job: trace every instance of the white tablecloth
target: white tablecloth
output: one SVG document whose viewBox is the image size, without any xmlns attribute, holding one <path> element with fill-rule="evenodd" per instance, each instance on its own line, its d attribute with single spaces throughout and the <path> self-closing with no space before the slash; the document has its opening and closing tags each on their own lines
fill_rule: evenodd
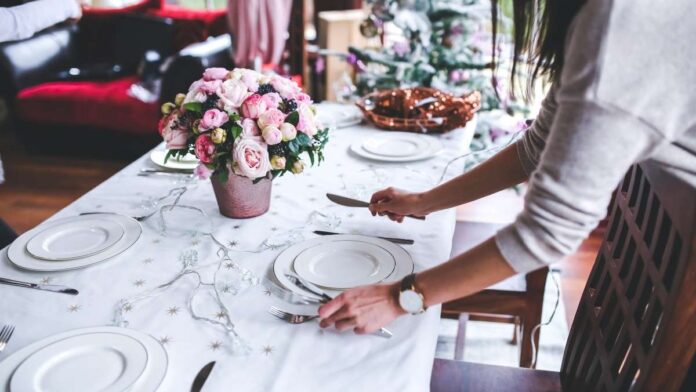
<svg viewBox="0 0 696 392">
<path fill-rule="evenodd" d="M 222 295 L 239 333 L 252 349 L 248 355 L 234 355 L 229 351 L 225 333 L 217 326 L 194 320 L 187 311 L 187 298 L 196 281 L 187 277 L 161 296 L 137 304 L 126 313 L 130 327 L 148 333 L 162 341 L 169 355 L 169 368 L 160 391 L 188 391 L 197 371 L 212 359 L 218 361 L 204 389 L 210 391 L 234 390 L 239 391 L 342 391 L 423 391 L 428 389 L 438 330 L 439 308 L 432 308 L 424 315 L 402 317 L 387 327 L 395 334 L 392 339 L 321 330 L 316 322 L 291 326 L 268 314 L 269 305 L 277 302 L 262 283 L 236 295 L 229 293 Z M 462 129 L 440 137 L 446 149 L 437 157 L 423 162 L 404 164 L 384 164 L 368 162 L 349 153 L 348 146 L 354 141 L 379 131 L 364 125 L 340 129 L 332 132 L 324 163 L 298 176 L 287 175 L 274 181 L 271 211 L 261 217 L 245 220 L 228 219 L 219 215 L 209 181 L 191 184 L 180 203 L 199 206 L 212 217 L 215 236 L 240 249 L 256 248 L 265 238 L 304 224 L 313 210 L 338 215 L 343 223 L 334 231 L 411 238 L 417 243 L 407 247 L 419 270 L 448 260 L 455 221 L 453 210 L 430 215 L 426 221 L 408 220 L 400 225 L 381 218 L 373 218 L 366 209 L 350 209 L 334 205 L 323 196 L 327 192 L 366 196 L 373 189 L 392 184 L 426 189 L 437 181 L 446 162 L 463 151 L 468 143 Z M 161 236 L 155 216 L 144 223 L 144 234 L 130 250 L 108 261 L 79 270 L 55 273 L 36 273 L 19 270 L 9 262 L 5 250 L 0 256 L 0 276 L 29 281 L 68 285 L 81 291 L 77 297 L 0 285 L 0 324 L 14 324 L 18 328 L 0 360 L 27 344 L 57 333 L 77 328 L 112 324 L 117 302 L 168 281 L 181 269 L 180 255 L 193 251 L 198 252 L 199 264 L 213 263 L 216 259 L 216 246 L 207 237 Z M 147 154 L 58 213 L 51 219 L 70 216 L 86 211 L 104 211 L 137 214 L 143 212 L 142 200 L 159 197 L 178 185 L 169 177 L 140 177 L 136 175 L 141 168 L 151 166 Z M 279 249 L 240 256 L 239 263 L 261 277 L 265 276 Z M 197 311 L 214 318 L 218 311 L 204 292 L 194 302 Z M 214 268 L 202 269 L 203 278 L 211 281 Z M 335 107 L 324 107 L 319 110 L 335 110 Z"/>
</svg>

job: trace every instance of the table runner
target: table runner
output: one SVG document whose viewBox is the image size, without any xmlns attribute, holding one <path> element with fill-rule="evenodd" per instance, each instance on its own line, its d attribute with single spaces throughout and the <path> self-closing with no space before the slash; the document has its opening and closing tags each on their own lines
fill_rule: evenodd
<svg viewBox="0 0 696 392">
<path fill-rule="evenodd" d="M 188 390 L 198 370 L 212 359 L 218 362 L 205 386 L 205 390 L 274 391 L 299 390 L 348 390 L 419 391 L 428 390 L 438 330 L 439 307 L 433 307 L 423 315 L 401 317 L 387 327 L 394 333 L 393 339 L 320 329 L 315 321 L 300 325 L 290 325 L 266 313 L 270 305 L 279 303 L 263 283 L 235 293 L 233 284 L 225 287 L 225 278 L 218 279 L 217 284 L 238 333 L 249 344 L 250 352 L 245 355 L 232 353 L 224 331 L 218 326 L 192 319 L 187 309 L 187 299 L 196 282 L 188 276 L 162 294 L 123 309 L 130 327 L 150 334 L 161 341 L 168 352 L 169 366 L 160 391 Z M 349 144 L 380 131 L 366 124 L 332 131 L 323 164 L 297 176 L 288 175 L 274 180 L 270 212 L 260 217 L 244 220 L 224 218 L 219 214 L 210 183 L 206 181 L 195 181 L 185 184 L 168 176 L 137 177 L 140 168 L 151 167 L 148 153 L 49 219 L 72 216 L 85 211 L 119 212 L 133 216 L 142 213 L 148 201 L 163 196 L 173 188 L 185 185 L 188 189 L 179 203 L 202 208 L 211 218 L 214 236 L 233 249 L 257 249 L 264 240 L 277 237 L 291 229 L 306 225 L 313 211 L 340 218 L 336 232 L 414 238 L 416 245 L 406 246 L 419 270 L 441 263 L 449 258 L 455 219 L 454 210 L 438 212 L 421 221 L 407 219 L 401 224 L 371 216 L 366 209 L 351 209 L 331 204 L 324 195 L 331 192 L 367 198 L 372 190 L 394 184 L 414 189 L 426 189 L 436 183 L 449 160 L 463 153 L 468 145 L 467 132 L 460 129 L 439 137 L 443 143 L 444 151 L 433 159 L 409 164 L 387 164 L 367 161 L 349 152 Z M 194 256 L 200 265 L 216 262 L 217 246 L 206 236 L 162 235 L 156 215 L 143 223 L 143 235 L 133 247 L 114 258 L 84 269 L 54 273 L 20 271 L 10 263 L 4 249 L 0 255 L 0 276 L 29 281 L 67 285 L 79 289 L 80 295 L 75 297 L 0 285 L 0 323 L 13 323 L 18 329 L 0 360 L 30 343 L 54 334 L 76 328 L 113 324 L 116 306 L 121 299 L 132 297 L 171 279 L 181 270 L 182 261 Z M 264 280 L 280 248 L 256 253 L 234 253 L 235 261 Z M 197 312 L 212 318 L 224 318 L 222 312 L 208 296 L 211 292 L 201 292 L 193 303 Z M 216 267 L 200 269 L 204 280 L 211 280 Z M 337 105 L 321 105 L 319 111 L 343 110 Z"/>
</svg>

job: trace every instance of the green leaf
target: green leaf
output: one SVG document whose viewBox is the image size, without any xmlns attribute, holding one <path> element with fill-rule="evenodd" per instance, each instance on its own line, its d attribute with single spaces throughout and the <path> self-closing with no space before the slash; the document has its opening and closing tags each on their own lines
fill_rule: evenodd
<svg viewBox="0 0 696 392">
<path fill-rule="evenodd" d="M 164 159 L 164 163 L 166 164 L 168 160 L 176 151 L 177 150 L 168 150 L 166 154 Z"/>
<path fill-rule="evenodd" d="M 285 122 L 287 122 L 293 125 L 293 126 L 297 126 L 297 125 L 299 121 L 299 114 L 297 111 L 293 111 L 286 117 Z"/>
<path fill-rule="evenodd" d="M 315 160 L 314 151 L 310 149 L 308 149 L 307 152 L 309 156 L 310 160 L 311 166 L 314 166 Z"/>
<path fill-rule="evenodd" d="M 231 129 L 232 135 L 232 141 L 236 140 L 241 134 L 242 132 L 242 127 L 238 125 L 235 124 Z"/>
<path fill-rule="evenodd" d="M 185 110 L 194 112 L 201 113 L 203 108 L 203 104 L 199 102 L 189 102 L 183 105 L 183 106 Z"/>
<path fill-rule="evenodd" d="M 218 175 L 217 176 L 220 183 L 224 184 L 228 182 L 229 177 L 229 173 L 226 167 L 224 166 L 223 165 L 223 169 L 218 171 Z"/>
<path fill-rule="evenodd" d="M 309 136 L 303 133 L 299 133 L 298 131 L 298 133 L 295 140 L 297 140 L 300 145 L 309 146 L 310 146 L 312 142 Z"/>
<path fill-rule="evenodd" d="M 299 152 L 299 147 L 298 143 L 296 139 L 294 139 L 288 143 L 288 147 L 291 153 L 296 154 L 300 153 Z"/>
</svg>

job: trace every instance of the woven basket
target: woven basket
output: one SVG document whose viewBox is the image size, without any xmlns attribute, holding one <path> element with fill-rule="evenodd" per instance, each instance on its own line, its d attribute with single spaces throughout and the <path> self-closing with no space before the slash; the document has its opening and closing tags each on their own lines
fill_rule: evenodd
<svg viewBox="0 0 696 392">
<path fill-rule="evenodd" d="M 481 96 L 479 92 L 475 91 L 463 97 L 457 97 L 436 89 L 423 87 L 404 89 L 394 89 L 372 93 L 360 99 L 356 104 L 365 115 L 368 120 L 380 128 L 390 130 L 423 133 L 444 133 L 463 126 L 473 118 L 474 114 L 480 107 Z"/>
</svg>

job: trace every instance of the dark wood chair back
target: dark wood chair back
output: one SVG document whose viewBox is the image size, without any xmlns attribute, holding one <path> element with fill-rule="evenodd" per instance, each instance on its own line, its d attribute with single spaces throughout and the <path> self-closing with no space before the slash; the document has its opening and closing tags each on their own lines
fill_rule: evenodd
<svg viewBox="0 0 696 392">
<path fill-rule="evenodd" d="M 628 391 L 678 391 L 696 352 L 696 239 L 694 227 L 696 220 L 696 190 L 680 179 L 648 162 L 633 166 L 619 187 L 610 207 L 609 226 L 583 294 L 570 331 L 560 375 L 564 391 Z"/>
</svg>

